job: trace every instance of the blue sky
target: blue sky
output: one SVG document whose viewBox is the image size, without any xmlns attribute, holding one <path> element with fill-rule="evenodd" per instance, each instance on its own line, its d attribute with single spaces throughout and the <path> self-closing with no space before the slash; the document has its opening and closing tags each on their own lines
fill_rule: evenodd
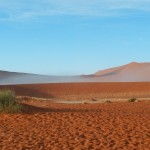
<svg viewBox="0 0 150 150">
<path fill-rule="evenodd" d="M 67 75 L 90 74 L 100 70 L 125 64 L 133 61 L 142 62 L 149 62 L 150 50 L 150 0 L 79 0 L 31 0 L 0 0 L 0 70 L 4 70 L 22 72 L 55 75 Z"/>
</svg>

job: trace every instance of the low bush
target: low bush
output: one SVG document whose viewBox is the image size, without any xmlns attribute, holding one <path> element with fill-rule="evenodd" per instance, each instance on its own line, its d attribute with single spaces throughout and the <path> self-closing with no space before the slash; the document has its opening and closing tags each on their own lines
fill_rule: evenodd
<svg viewBox="0 0 150 150">
<path fill-rule="evenodd" d="M 0 112 L 2 112 L 15 113 L 20 112 L 21 108 L 21 107 L 16 101 L 16 96 L 14 91 L 10 90 L 1 90 L 0 93 Z"/>
<path fill-rule="evenodd" d="M 134 98 L 132 98 L 127 101 L 129 102 L 134 102 L 138 99 Z"/>
<path fill-rule="evenodd" d="M 97 101 L 97 100 L 93 98 L 92 101 Z"/>
<path fill-rule="evenodd" d="M 105 103 L 113 103 L 109 100 L 106 100 Z"/>
</svg>

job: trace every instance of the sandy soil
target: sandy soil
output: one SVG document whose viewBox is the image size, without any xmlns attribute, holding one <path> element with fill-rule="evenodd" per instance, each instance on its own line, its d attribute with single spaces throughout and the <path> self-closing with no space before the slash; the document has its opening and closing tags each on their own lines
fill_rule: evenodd
<svg viewBox="0 0 150 150">
<path fill-rule="evenodd" d="M 108 150 L 150 150 L 150 102 L 125 103 L 95 104 L 58 104 L 52 103 L 48 101 L 29 101 L 24 103 L 24 107 L 26 107 L 24 114 L 0 114 L 0 149 L 5 150 L 23 150 L 27 149 L 40 150 L 64 150 L 88 150 L 102 150 L 100 149 Z"/>
<path fill-rule="evenodd" d="M 133 98 L 131 97 L 140 98 L 149 98 L 150 96 L 150 82 L 140 82 L 138 83 L 65 83 L 47 84 L 43 84 L 23 85 L 4 86 L 0 86 L 0 90 L 2 88 L 10 88 L 15 90 L 18 96 L 19 95 L 30 96 L 37 97 L 55 99 L 74 100 L 91 100 L 93 99 L 98 100 L 102 98 Z"/>
</svg>

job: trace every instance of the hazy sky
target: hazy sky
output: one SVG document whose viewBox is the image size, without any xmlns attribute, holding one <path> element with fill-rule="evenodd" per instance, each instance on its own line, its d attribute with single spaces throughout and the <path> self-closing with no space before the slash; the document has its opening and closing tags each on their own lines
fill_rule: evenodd
<svg viewBox="0 0 150 150">
<path fill-rule="evenodd" d="M 150 62 L 150 0 L 0 0 L 0 70 L 36 73 L 55 75 L 67 75 L 86 74 L 90 74 L 103 69 L 125 64 L 133 61 L 142 62 Z"/>
</svg>

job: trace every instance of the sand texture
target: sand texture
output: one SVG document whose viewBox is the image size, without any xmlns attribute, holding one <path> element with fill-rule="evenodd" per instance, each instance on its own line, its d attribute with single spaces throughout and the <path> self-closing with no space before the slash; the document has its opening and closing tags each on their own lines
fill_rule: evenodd
<svg viewBox="0 0 150 150">
<path fill-rule="evenodd" d="M 24 104 L 26 108 L 26 113 L 22 114 L 0 114 L 0 149 L 3 150 L 70 150 L 134 150 L 150 150 L 150 102 L 125 103 L 95 104 L 73 104 L 55 104 L 48 101 L 29 101 Z"/>
</svg>

